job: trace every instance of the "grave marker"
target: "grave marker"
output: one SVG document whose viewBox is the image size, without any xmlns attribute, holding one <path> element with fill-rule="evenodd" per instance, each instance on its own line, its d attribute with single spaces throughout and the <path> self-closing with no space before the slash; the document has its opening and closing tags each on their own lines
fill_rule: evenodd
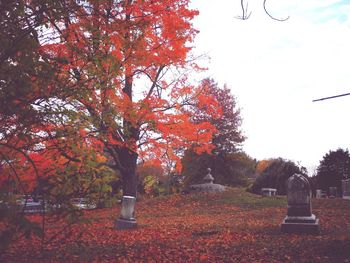
<svg viewBox="0 0 350 263">
<path fill-rule="evenodd" d="M 288 206 L 287 215 L 283 221 L 281 225 L 281 231 L 288 233 L 298 233 L 319 234 L 319 221 L 313 213 L 312 215 L 311 205 L 310 186 L 308 180 L 303 175 L 295 174 L 289 178 L 287 182 L 287 196 Z"/>
<path fill-rule="evenodd" d="M 136 198 L 132 196 L 123 196 L 122 201 L 121 215 L 120 216 L 116 221 L 115 227 L 118 229 L 127 229 L 136 228 L 137 225 L 136 220 L 134 217 Z"/>
</svg>

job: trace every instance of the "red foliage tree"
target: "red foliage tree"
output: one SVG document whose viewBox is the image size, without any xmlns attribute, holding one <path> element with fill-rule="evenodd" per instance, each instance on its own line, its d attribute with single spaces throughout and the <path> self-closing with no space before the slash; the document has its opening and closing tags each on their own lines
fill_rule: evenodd
<svg viewBox="0 0 350 263">
<path fill-rule="evenodd" d="M 188 8 L 189 0 L 88 0 L 84 1 L 68 0 L 58 1 L 46 0 L 38 1 L 20 0 L 1 2 L 0 15 L 0 184 L 1 211 L 7 211 L 5 198 L 9 192 L 30 194 L 33 190 L 39 190 L 45 198 L 56 204 L 69 204 L 70 198 L 83 195 L 87 197 L 103 190 L 110 175 L 110 170 L 104 170 L 104 164 L 113 168 L 122 178 L 124 195 L 136 195 L 137 180 L 135 171 L 138 158 L 154 161 L 167 161 L 172 164 L 178 161 L 185 148 L 194 144 L 197 152 L 210 151 L 213 127 L 208 121 L 192 122 L 191 117 L 194 108 L 216 115 L 215 99 L 202 92 L 202 87 L 191 86 L 187 79 L 187 71 L 200 69 L 189 57 L 190 45 L 197 32 L 192 26 L 191 21 L 197 12 Z M 13 213 L 15 220 L 9 215 L 4 225 L 6 234 L 12 223 L 18 221 L 18 213 Z M 14 223 L 11 232 L 13 237 L 19 224 Z M 11 189 L 12 183 L 17 184 L 17 189 Z"/>
<path fill-rule="evenodd" d="M 51 30 L 50 39 L 41 38 L 40 55 L 57 67 L 56 77 L 46 92 L 58 94 L 54 99 L 57 107 L 65 114 L 65 119 L 59 120 L 66 133 L 68 127 L 79 126 L 86 136 L 100 142 L 104 151 L 113 162 L 108 164 L 121 173 L 124 195 L 135 196 L 137 183 L 135 171 L 138 158 L 159 159 L 167 158 L 178 160 L 178 153 L 195 142 L 197 151 L 211 151 L 210 143 L 213 126 L 207 121 L 193 123 L 190 118 L 193 107 L 202 108 L 209 112 L 214 113 L 213 105 L 208 105 L 210 98 L 202 94 L 201 89 L 188 84 L 187 75 L 183 73 L 189 69 L 198 69 L 197 65 L 187 59 L 195 33 L 190 20 L 199 12 L 188 9 L 188 1 L 171 0 L 163 1 L 137 0 L 119 1 L 92 1 L 68 2 L 73 11 L 64 13 L 61 17 L 51 17 L 49 11 L 45 14 Z"/>
</svg>

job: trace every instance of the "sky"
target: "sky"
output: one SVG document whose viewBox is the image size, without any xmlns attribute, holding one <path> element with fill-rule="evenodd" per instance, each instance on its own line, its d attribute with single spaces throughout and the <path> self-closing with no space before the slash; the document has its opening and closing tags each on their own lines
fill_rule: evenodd
<svg viewBox="0 0 350 263">
<path fill-rule="evenodd" d="M 195 54 L 206 54 L 211 58 L 203 63 L 209 69 L 201 76 L 214 78 L 221 85 L 228 84 L 241 110 L 243 120 L 242 129 L 247 138 L 242 149 L 257 160 L 281 157 L 295 162 L 308 168 L 310 174 L 317 167 L 323 156 L 331 150 L 349 148 L 350 134 L 350 96 L 318 102 L 311 102 L 316 99 L 350 92 L 350 1 L 330 0 L 267 0 L 267 6 L 270 13 L 278 18 L 290 18 L 284 22 L 274 21 L 263 12 L 263 0 L 248 0 L 248 9 L 252 12 L 250 18 L 244 21 L 234 18 L 241 15 L 240 0 L 193 0 L 191 7 L 200 10 L 200 15 L 194 19 L 194 27 L 200 31 L 195 40 Z"/>
</svg>

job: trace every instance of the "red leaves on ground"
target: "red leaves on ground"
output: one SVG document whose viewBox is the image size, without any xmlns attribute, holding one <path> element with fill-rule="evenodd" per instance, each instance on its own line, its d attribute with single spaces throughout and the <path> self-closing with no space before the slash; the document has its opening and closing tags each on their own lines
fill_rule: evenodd
<svg viewBox="0 0 350 263">
<path fill-rule="evenodd" d="M 341 199 L 333 200 L 314 200 L 315 213 L 321 222 L 321 232 L 320 236 L 306 235 L 293 235 L 281 234 L 279 226 L 286 213 L 286 209 L 283 198 L 277 197 L 278 204 L 270 204 L 271 200 L 247 194 L 251 199 L 251 207 L 247 208 L 243 202 L 236 204 L 229 201 L 236 197 L 239 190 L 232 190 L 228 193 L 201 195 L 177 196 L 139 201 L 136 208 L 137 214 L 138 228 L 133 230 L 114 230 L 114 221 L 119 215 L 119 209 L 103 209 L 85 212 L 85 217 L 90 219 L 93 223 L 85 225 L 77 225 L 71 228 L 71 235 L 62 240 L 56 240 L 45 247 L 44 253 L 40 254 L 40 240 L 35 239 L 29 240 L 22 239 L 13 245 L 6 257 L 9 261 L 18 262 L 50 262 L 54 261 L 79 262 L 191 262 L 339 262 L 350 258 L 349 224 L 347 219 L 349 215 L 350 202 Z M 51 222 L 47 228 L 47 237 L 63 230 L 62 222 Z"/>
</svg>

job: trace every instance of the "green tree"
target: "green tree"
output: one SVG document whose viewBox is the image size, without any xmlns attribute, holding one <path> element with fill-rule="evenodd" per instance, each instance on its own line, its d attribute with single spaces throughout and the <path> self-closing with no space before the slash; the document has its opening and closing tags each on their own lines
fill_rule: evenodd
<svg viewBox="0 0 350 263">
<path fill-rule="evenodd" d="M 236 99 L 232 94 L 230 89 L 225 84 L 222 88 L 211 78 L 202 79 L 201 86 L 203 91 L 207 96 L 212 97 L 217 104 L 216 110 L 222 112 L 219 118 L 207 111 L 203 111 L 203 109 L 197 108 L 193 113 L 192 118 L 193 122 L 200 122 L 204 121 L 209 122 L 215 127 L 217 131 L 213 135 L 212 143 L 215 147 L 213 153 L 217 155 L 224 155 L 238 152 L 241 148 L 242 143 L 244 142 L 245 138 L 241 129 L 242 120 L 239 107 L 237 106 Z"/>
<path fill-rule="evenodd" d="M 253 184 L 248 190 L 254 193 L 260 194 L 262 188 L 273 188 L 277 189 L 277 193 L 280 195 L 286 195 L 286 182 L 289 177 L 296 173 L 301 174 L 307 176 L 305 167 L 298 167 L 294 162 L 280 158 L 276 159 L 272 159 L 260 161 L 257 166 L 258 172 L 258 176 Z"/>
<path fill-rule="evenodd" d="M 217 103 L 216 110 L 221 112 L 220 118 L 215 117 L 209 112 L 205 112 L 198 108 L 193 111 L 192 122 L 209 122 L 216 128 L 216 132 L 213 134 L 212 143 L 214 147 L 212 154 L 204 153 L 197 153 L 191 149 L 186 151 L 182 160 L 182 174 L 184 178 L 185 185 L 196 183 L 200 183 L 202 178 L 206 175 L 208 166 L 210 167 L 216 183 L 231 185 L 241 185 L 246 183 L 245 176 L 253 170 L 252 166 L 251 158 L 244 153 L 240 151 L 242 142 L 245 140 L 241 130 L 241 126 L 242 120 L 240 114 L 240 110 L 237 106 L 236 99 L 231 93 L 230 89 L 225 85 L 221 88 L 213 79 L 207 78 L 201 81 L 201 85 L 203 92 Z"/>
<path fill-rule="evenodd" d="M 350 156 L 349 151 L 340 148 L 334 151 L 330 151 L 324 155 L 317 169 L 316 180 L 317 187 L 319 187 L 328 192 L 329 188 L 334 186 L 337 187 L 340 192 L 341 188 L 341 180 L 344 179 L 350 178 Z"/>
</svg>

